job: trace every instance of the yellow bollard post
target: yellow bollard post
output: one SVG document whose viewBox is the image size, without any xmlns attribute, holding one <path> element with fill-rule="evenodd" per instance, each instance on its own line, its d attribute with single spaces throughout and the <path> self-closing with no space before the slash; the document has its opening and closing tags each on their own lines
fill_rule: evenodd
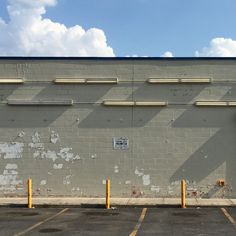
<svg viewBox="0 0 236 236">
<path fill-rule="evenodd" d="M 108 178 L 106 181 L 106 209 L 110 209 L 110 181 Z"/>
<path fill-rule="evenodd" d="M 186 187 L 185 180 L 181 180 L 181 208 L 186 208 Z"/>
<path fill-rule="evenodd" d="M 32 208 L 32 181 L 29 177 L 28 182 L 28 208 Z"/>
</svg>

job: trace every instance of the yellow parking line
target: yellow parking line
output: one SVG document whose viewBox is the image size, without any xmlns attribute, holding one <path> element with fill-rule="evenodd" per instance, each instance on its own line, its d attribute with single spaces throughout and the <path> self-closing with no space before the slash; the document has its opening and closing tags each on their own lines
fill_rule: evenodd
<svg viewBox="0 0 236 236">
<path fill-rule="evenodd" d="M 229 221 L 231 222 L 235 229 L 236 229 L 236 221 L 234 219 L 225 208 L 221 208 L 222 211 Z"/>
<path fill-rule="evenodd" d="M 70 208 L 66 208 L 62 210 L 56 214 L 50 217 L 46 218 L 46 219 L 35 224 L 28 228 L 23 231 L 13 235 L 16 236 L 20 236 L 24 235 L 29 232 L 43 224 L 53 219 L 67 211 Z"/>
<path fill-rule="evenodd" d="M 140 228 L 143 221 L 145 217 L 147 210 L 147 208 L 143 208 L 143 209 L 137 224 L 136 225 L 134 229 L 129 236 L 136 236 L 137 233 L 139 229 Z"/>
</svg>

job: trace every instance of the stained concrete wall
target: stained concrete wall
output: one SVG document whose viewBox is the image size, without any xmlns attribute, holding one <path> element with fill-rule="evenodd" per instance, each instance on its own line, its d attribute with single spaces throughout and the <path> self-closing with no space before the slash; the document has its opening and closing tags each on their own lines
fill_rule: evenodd
<svg viewBox="0 0 236 236">
<path fill-rule="evenodd" d="M 180 179 L 185 178 L 187 182 L 187 193 L 189 197 L 232 197 L 236 197 L 235 171 L 236 161 L 236 114 L 235 107 L 194 107 L 195 100 L 209 100 L 236 101 L 236 60 L 216 59 L 112 59 L 23 59 L 1 58 L 0 63 L 0 77 L 23 77 L 26 83 L 20 85 L 0 84 L 0 196 L 22 196 L 26 194 L 26 182 L 28 177 L 32 177 L 34 194 L 38 196 L 104 196 L 105 179 L 110 177 L 112 185 L 112 197 L 179 197 Z M 90 78 L 116 77 L 120 80 L 118 85 L 59 85 L 52 82 L 56 77 L 71 77 Z M 169 105 L 165 107 L 105 107 L 101 102 L 108 99 L 154 101 L 168 101 Z M 145 81 L 151 77 L 176 77 L 180 78 L 203 77 L 212 77 L 213 84 L 149 84 Z M 74 106 L 9 106 L 6 101 L 11 99 L 52 100 L 74 99 Z M 125 150 L 114 150 L 112 141 L 114 137 L 124 137 L 129 139 L 129 148 Z M 218 179 L 224 179 L 227 184 L 220 188 L 216 183 Z"/>
</svg>

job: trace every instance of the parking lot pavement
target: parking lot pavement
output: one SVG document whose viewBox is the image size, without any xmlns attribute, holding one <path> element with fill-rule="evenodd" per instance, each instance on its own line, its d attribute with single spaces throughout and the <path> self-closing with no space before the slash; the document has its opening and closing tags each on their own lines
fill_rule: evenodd
<svg viewBox="0 0 236 236">
<path fill-rule="evenodd" d="M 107 210 L 99 208 L 39 208 L 35 209 L 17 208 L 0 208 L 0 235 L 6 236 L 11 235 L 19 236 L 22 235 L 67 235 L 104 236 L 109 235 L 113 236 L 120 235 L 134 236 L 143 235 L 160 235 L 189 236 L 194 235 L 203 236 L 210 235 L 214 236 L 221 235 L 227 236 L 236 235 L 236 208 L 222 208 L 188 208 L 184 209 L 176 208 L 122 208 Z"/>
</svg>

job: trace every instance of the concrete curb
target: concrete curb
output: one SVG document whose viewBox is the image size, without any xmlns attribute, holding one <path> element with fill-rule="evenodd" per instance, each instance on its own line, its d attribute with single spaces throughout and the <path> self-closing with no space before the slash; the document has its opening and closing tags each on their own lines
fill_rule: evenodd
<svg viewBox="0 0 236 236">
<path fill-rule="evenodd" d="M 36 196 L 33 200 L 33 205 L 36 206 L 84 206 L 105 205 L 105 198 L 64 198 L 66 197 L 58 198 L 54 198 L 50 197 L 46 198 L 38 198 Z M 111 198 L 111 205 L 116 206 L 180 206 L 180 198 Z M 236 206 L 236 199 L 186 199 L 186 205 L 189 206 Z M 0 198 L 0 206 L 12 206 L 16 205 L 19 206 L 23 206 L 27 204 L 27 198 Z"/>
</svg>

